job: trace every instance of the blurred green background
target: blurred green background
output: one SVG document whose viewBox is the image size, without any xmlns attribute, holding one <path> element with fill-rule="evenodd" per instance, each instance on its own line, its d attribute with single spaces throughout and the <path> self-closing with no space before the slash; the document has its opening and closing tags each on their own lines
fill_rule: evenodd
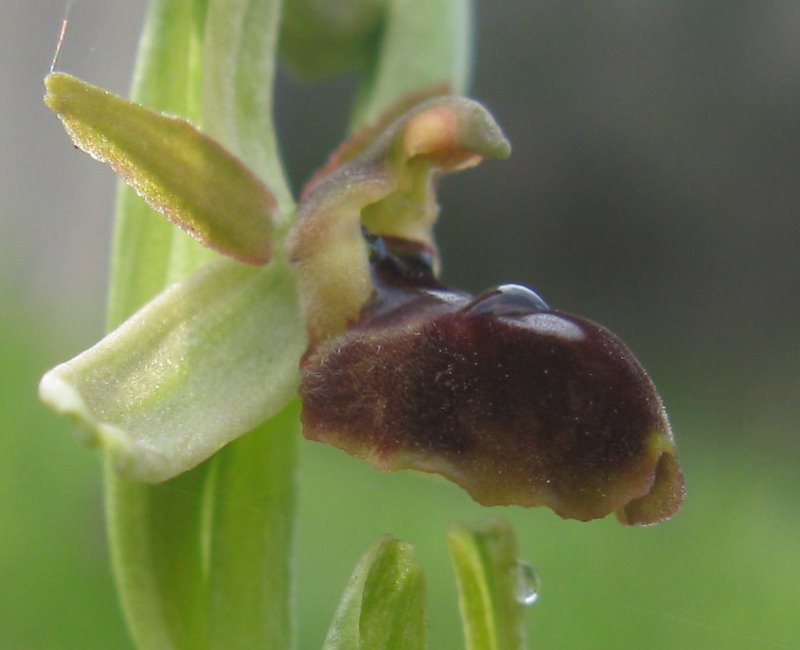
<svg viewBox="0 0 800 650">
<path fill-rule="evenodd" d="M 492 162 L 443 183 L 441 237 L 447 282 L 472 290 L 511 280 L 533 286 L 552 304 L 603 322 L 627 341 L 652 373 L 670 411 L 689 488 L 686 506 L 674 520 L 652 529 L 625 529 L 612 520 L 583 524 L 560 520 L 548 511 L 477 507 L 458 488 L 427 475 L 383 475 L 333 449 L 302 442 L 297 599 L 301 650 L 319 648 L 350 569 L 372 541 L 386 531 L 415 544 L 428 577 L 431 649 L 462 648 L 454 585 L 443 539 L 447 522 L 501 515 L 515 523 L 523 557 L 536 566 L 543 583 L 541 599 L 527 613 L 531 648 L 800 648 L 800 435 L 800 331 L 800 4 L 741 1 L 481 2 L 477 3 L 474 95 L 491 107 L 516 149 L 509 162 Z M 104 539 L 99 459 L 71 439 L 68 425 L 40 407 L 34 394 L 41 371 L 88 346 L 101 334 L 113 181 L 111 173 L 72 149 L 55 118 L 41 105 L 42 88 L 66 2 L 5 0 L 0 8 L 0 363 L 0 649 L 129 649 L 110 578 Z M 127 87 L 143 2 L 77 0 L 60 67 L 122 93 Z M 280 80 L 278 114 L 283 148 L 296 184 L 321 162 L 343 132 L 352 78 L 305 86 Z"/>
</svg>

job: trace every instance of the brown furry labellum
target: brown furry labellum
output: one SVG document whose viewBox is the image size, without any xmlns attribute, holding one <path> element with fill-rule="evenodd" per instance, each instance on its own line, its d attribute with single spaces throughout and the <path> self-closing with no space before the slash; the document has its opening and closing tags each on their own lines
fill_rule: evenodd
<svg viewBox="0 0 800 650">
<path fill-rule="evenodd" d="M 552 309 L 530 289 L 505 284 L 474 297 L 439 285 L 431 270 L 427 250 L 408 241 L 368 236 L 374 293 L 355 325 L 309 349 L 302 366 L 303 425 L 306 437 L 332 444 L 385 470 L 412 469 L 440 474 L 461 486 L 484 505 L 548 506 L 562 517 L 589 520 L 614 512 L 626 524 L 652 524 L 667 518 L 679 508 L 683 498 L 683 481 L 667 416 L 654 386 L 637 359 L 615 335 L 589 320 Z"/>
</svg>

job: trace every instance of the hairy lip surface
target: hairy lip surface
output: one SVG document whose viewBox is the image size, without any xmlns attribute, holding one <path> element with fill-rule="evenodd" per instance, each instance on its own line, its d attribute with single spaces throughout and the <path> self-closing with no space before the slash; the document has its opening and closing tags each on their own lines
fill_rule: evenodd
<svg viewBox="0 0 800 650">
<path fill-rule="evenodd" d="M 459 484 L 483 504 L 548 505 L 562 516 L 586 520 L 617 512 L 625 523 L 651 523 L 669 516 L 680 504 L 684 487 L 677 463 L 661 459 L 668 456 L 674 460 L 674 444 L 664 409 L 649 377 L 630 351 L 614 335 L 591 321 L 550 309 L 509 317 L 469 310 L 471 296 L 438 288 L 405 290 L 383 286 L 351 330 L 320 345 L 306 357 L 302 370 L 303 421 L 307 438 L 331 443 L 384 469 L 415 469 L 438 473 Z M 627 516 L 623 508 L 635 502 Z"/>
</svg>

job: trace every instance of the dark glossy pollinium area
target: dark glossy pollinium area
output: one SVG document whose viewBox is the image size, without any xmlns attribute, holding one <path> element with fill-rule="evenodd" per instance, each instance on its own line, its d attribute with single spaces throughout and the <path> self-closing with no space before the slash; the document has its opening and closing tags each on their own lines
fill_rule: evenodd
<svg viewBox="0 0 800 650">
<path fill-rule="evenodd" d="M 518 285 L 502 285 L 474 297 L 442 288 L 406 244 L 403 255 L 395 254 L 396 244 L 371 241 L 375 295 L 358 322 L 344 334 L 322 343 L 308 355 L 303 367 L 304 431 L 308 438 L 329 442 L 384 469 L 409 468 L 439 473 L 460 485 L 482 504 L 546 505 L 562 516 L 586 520 L 616 512 L 625 523 L 654 523 L 672 514 L 682 502 L 683 483 L 668 422 L 654 386 L 632 353 L 612 334 L 592 321 L 553 310 L 534 292 Z"/>
</svg>

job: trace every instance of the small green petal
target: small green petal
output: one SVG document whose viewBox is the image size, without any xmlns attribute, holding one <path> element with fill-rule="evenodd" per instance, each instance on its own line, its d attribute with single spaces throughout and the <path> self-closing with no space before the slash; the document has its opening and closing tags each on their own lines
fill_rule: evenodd
<svg viewBox="0 0 800 650">
<path fill-rule="evenodd" d="M 457 524 L 451 526 L 448 532 L 448 545 L 456 574 L 459 590 L 459 599 L 467 650 L 520 650 L 525 647 L 525 642 L 522 613 L 523 607 L 518 599 L 519 581 L 516 541 L 511 527 L 503 520 L 492 520 L 471 525 Z"/>
<path fill-rule="evenodd" d="M 380 539 L 363 557 L 356 568 L 345 591 L 322 650 L 422 650 L 425 646 L 424 600 L 425 594 L 424 576 L 414 557 L 412 546 L 387 536 Z"/>
<path fill-rule="evenodd" d="M 64 73 L 52 73 L 44 80 L 48 91 L 44 101 L 59 116 L 75 145 L 99 160 L 105 162 L 151 206 L 205 245 L 247 263 L 262 264 L 267 262 L 271 253 L 271 240 L 276 202 L 272 194 L 246 166 L 217 142 L 202 133 L 186 120 L 157 113 Z"/>
<path fill-rule="evenodd" d="M 359 155 L 375 143 L 392 125 L 407 113 L 427 100 L 451 94 L 448 84 L 440 84 L 427 87 L 401 96 L 373 121 L 360 127 L 351 133 L 329 156 L 325 164 L 314 173 L 304 187 L 301 196 L 301 201 L 310 193 L 320 180 L 341 166 Z"/>
<path fill-rule="evenodd" d="M 288 401 L 296 389 L 298 378 L 297 364 L 306 346 L 293 273 L 278 259 L 265 268 L 253 268 L 222 259 L 168 289 L 92 348 L 45 374 L 40 385 L 40 398 L 56 411 L 74 418 L 90 432 L 86 442 L 107 448 L 117 469 L 128 478 L 150 482 L 164 481 L 196 465 L 230 441 L 266 420 Z"/>
<path fill-rule="evenodd" d="M 367 250 L 361 227 L 366 227 L 372 234 L 410 240 L 428 250 L 437 258 L 432 229 L 439 213 L 435 195 L 435 181 L 440 174 L 461 170 L 476 165 L 485 157 L 502 158 L 510 154 L 510 146 L 500 128 L 486 109 L 473 100 L 452 96 L 440 96 L 421 103 L 393 123 L 381 135 L 369 134 L 371 145 L 353 144 L 359 153 L 350 159 L 350 151 L 343 152 L 341 164 L 335 161 L 325 167 L 329 172 L 316 176 L 306 188 L 289 241 L 290 256 L 298 271 L 304 310 L 312 344 L 338 333 L 356 319 L 372 292 Z"/>
</svg>

